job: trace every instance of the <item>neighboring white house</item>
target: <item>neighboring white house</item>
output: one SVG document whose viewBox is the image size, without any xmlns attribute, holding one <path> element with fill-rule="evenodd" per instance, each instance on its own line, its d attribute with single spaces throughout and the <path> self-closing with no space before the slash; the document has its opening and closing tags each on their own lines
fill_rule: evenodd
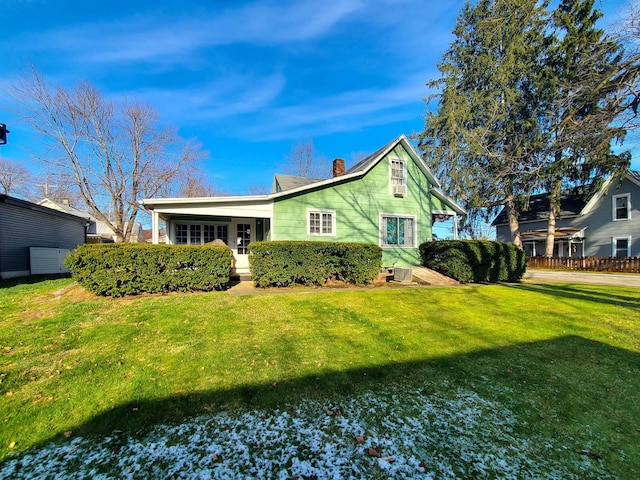
<svg viewBox="0 0 640 480">
<path fill-rule="evenodd" d="M 55 202 L 47 198 L 45 198 L 37 204 L 43 206 L 53 209 L 84 218 L 90 223 L 87 233 L 87 243 L 107 243 L 115 241 L 116 237 L 112 229 L 104 222 L 97 219 L 89 213 L 77 209 L 71 206 L 66 202 L 61 203 Z M 134 225 L 130 241 L 132 243 L 136 243 L 143 242 L 142 226 L 138 221 Z"/>
</svg>

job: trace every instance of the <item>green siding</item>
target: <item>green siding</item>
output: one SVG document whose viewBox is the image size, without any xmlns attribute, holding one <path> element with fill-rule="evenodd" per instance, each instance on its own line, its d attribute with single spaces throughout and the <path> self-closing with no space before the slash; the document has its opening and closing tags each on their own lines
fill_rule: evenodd
<svg viewBox="0 0 640 480">
<path fill-rule="evenodd" d="M 379 231 L 380 213 L 416 215 L 417 233 L 416 246 L 431 238 L 431 209 L 445 209 L 440 200 L 429 195 L 429 182 L 423 173 L 400 144 L 362 178 L 349 181 L 310 191 L 290 197 L 284 197 L 276 200 L 274 204 L 274 218 L 271 235 L 272 240 L 306 240 L 379 243 Z M 332 210 L 336 211 L 336 229 L 335 236 L 307 236 L 307 212 L 308 208 Z M 407 195 L 401 199 L 389 193 L 389 157 L 398 157 L 404 159 L 407 165 Z M 383 247 L 383 265 L 420 265 L 418 248 Z"/>
</svg>

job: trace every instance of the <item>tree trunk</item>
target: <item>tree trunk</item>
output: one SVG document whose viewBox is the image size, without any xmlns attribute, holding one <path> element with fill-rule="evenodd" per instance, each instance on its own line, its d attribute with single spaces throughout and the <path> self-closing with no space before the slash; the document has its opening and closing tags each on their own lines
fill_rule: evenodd
<svg viewBox="0 0 640 480">
<path fill-rule="evenodd" d="M 523 250 L 523 247 L 519 230 L 518 213 L 516 206 L 515 196 L 511 195 L 507 199 L 505 206 L 507 213 L 511 237 L 512 242 L 515 246 L 521 250 Z"/>
<path fill-rule="evenodd" d="M 546 238 L 545 251 L 545 256 L 552 257 L 554 251 L 556 224 L 557 216 L 560 211 L 561 181 L 554 180 L 549 195 L 550 202 L 549 215 Z"/>
</svg>

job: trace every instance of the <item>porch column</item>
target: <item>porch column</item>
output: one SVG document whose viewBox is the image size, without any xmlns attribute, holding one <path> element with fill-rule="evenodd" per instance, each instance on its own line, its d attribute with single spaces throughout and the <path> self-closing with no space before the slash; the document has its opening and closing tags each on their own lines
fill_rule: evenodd
<svg viewBox="0 0 640 480">
<path fill-rule="evenodd" d="M 458 240 L 458 229 L 457 214 L 454 213 L 453 218 L 453 238 L 454 240 Z"/>
<path fill-rule="evenodd" d="M 151 211 L 152 227 L 152 244 L 158 244 L 159 242 L 159 217 L 158 213 L 154 210 Z"/>
</svg>

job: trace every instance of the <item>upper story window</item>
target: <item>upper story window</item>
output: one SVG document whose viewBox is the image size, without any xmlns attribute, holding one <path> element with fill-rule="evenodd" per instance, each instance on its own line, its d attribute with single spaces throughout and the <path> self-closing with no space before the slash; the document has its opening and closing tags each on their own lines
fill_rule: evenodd
<svg viewBox="0 0 640 480">
<path fill-rule="evenodd" d="M 630 219 L 630 210 L 631 208 L 630 195 L 628 192 L 627 194 L 615 195 L 612 197 L 613 205 L 613 221 L 626 220 Z"/>
<path fill-rule="evenodd" d="M 321 210 L 307 209 L 307 235 L 335 236 L 336 234 L 335 222 L 336 218 L 335 211 L 331 210 Z"/>
<path fill-rule="evenodd" d="M 406 168 L 406 162 L 401 159 L 390 159 L 390 173 L 389 182 L 391 194 L 397 196 L 405 196 L 407 191 L 406 181 L 407 175 Z"/>
</svg>

